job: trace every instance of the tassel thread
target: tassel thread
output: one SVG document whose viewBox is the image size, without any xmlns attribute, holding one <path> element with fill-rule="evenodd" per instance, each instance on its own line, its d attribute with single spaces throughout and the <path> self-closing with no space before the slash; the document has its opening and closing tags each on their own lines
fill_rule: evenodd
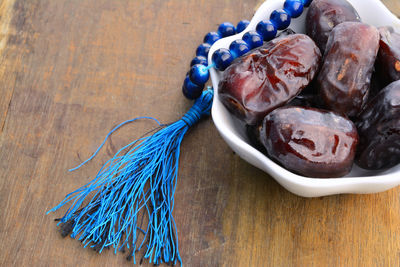
<svg viewBox="0 0 400 267">
<path fill-rule="evenodd" d="M 61 234 L 65 236 L 69 235 L 82 241 L 84 247 L 90 246 L 100 253 L 106 248 L 113 247 L 115 252 L 129 250 L 128 260 L 132 258 L 136 264 L 135 253 L 144 249 L 144 253 L 140 263 L 145 259 L 157 265 L 164 262 L 175 264 L 182 261 L 179 253 L 177 227 L 172 214 L 174 206 L 174 196 L 178 175 L 178 167 L 181 142 L 188 129 L 200 120 L 202 116 L 209 115 L 212 103 L 213 91 L 210 87 L 202 93 L 201 97 L 197 99 L 191 109 L 184 115 L 182 119 L 168 125 L 160 124 L 156 119 L 149 117 L 142 117 L 127 121 L 114 128 L 106 137 L 102 144 L 90 158 L 71 170 L 76 170 L 95 157 L 111 134 L 124 125 L 139 119 L 145 118 L 155 120 L 159 125 L 156 131 L 147 136 L 142 137 L 122 148 L 109 160 L 102 167 L 94 179 L 86 185 L 67 195 L 63 201 L 47 213 L 53 212 L 70 202 L 70 206 L 63 217 L 58 220 L 61 227 Z M 142 228 L 144 221 L 148 222 L 146 229 Z M 83 203 L 89 201 L 87 205 Z"/>
</svg>

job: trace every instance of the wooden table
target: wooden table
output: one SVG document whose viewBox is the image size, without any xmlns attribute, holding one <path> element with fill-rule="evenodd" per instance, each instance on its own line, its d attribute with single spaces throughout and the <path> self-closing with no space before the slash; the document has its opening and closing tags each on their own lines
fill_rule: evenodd
<svg viewBox="0 0 400 267">
<path fill-rule="evenodd" d="M 31 0 L 2 0 L 0 4 L 0 238 L 0 266 L 132 266 L 122 254 L 114 255 L 109 250 L 99 255 L 90 249 L 83 249 L 78 241 L 60 236 L 53 219 L 63 213 L 45 215 L 46 211 L 60 201 L 65 195 L 89 181 L 101 165 L 120 147 L 155 125 L 142 120 L 116 133 L 98 157 L 81 170 L 71 173 L 66 171 L 90 156 L 110 129 L 121 121 L 143 115 L 155 116 L 165 123 L 181 117 L 191 104 L 181 96 L 181 85 L 194 51 L 206 32 L 216 29 L 219 23 L 226 21 L 236 22 L 244 18 L 250 19 L 261 0 L 224 0 L 216 1 L 176 0 Z M 343 195 L 309 199 L 298 197 L 286 191 L 266 174 L 245 162 L 235 155 L 219 136 L 210 119 L 194 127 L 183 143 L 182 154 L 174 215 L 179 229 L 180 249 L 185 266 L 400 266 L 400 187 L 379 194 L 365 195 Z M 400 15 L 399 0 L 384 0 L 385 4 L 396 14 Z"/>
</svg>

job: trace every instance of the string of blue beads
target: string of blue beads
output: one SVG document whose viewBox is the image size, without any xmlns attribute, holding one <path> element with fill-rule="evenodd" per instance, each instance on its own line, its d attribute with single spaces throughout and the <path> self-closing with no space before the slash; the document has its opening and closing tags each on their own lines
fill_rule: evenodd
<svg viewBox="0 0 400 267">
<path fill-rule="evenodd" d="M 215 42 L 222 38 L 230 36 L 244 31 L 250 22 L 246 20 L 240 21 L 236 27 L 229 22 L 225 22 L 219 25 L 217 32 L 210 32 L 205 35 L 203 43 L 199 45 L 196 51 L 196 56 L 190 63 L 191 68 L 185 79 L 182 87 L 182 91 L 185 96 L 190 99 L 196 99 L 201 95 L 205 84 L 209 78 L 209 68 L 214 67 L 220 71 L 224 71 L 232 62 L 235 58 L 239 57 L 253 49 L 263 45 L 263 41 L 269 41 L 276 37 L 277 31 L 286 29 L 290 24 L 292 18 L 296 18 L 300 16 L 305 8 L 311 4 L 312 0 L 286 0 L 282 9 L 274 10 L 271 14 L 269 20 L 263 20 L 258 23 L 255 31 L 249 31 L 244 34 L 241 39 L 233 41 L 230 45 L 229 49 L 221 48 L 215 51 L 212 56 L 212 60 L 213 64 L 209 67 L 207 59 L 210 48 Z"/>
</svg>

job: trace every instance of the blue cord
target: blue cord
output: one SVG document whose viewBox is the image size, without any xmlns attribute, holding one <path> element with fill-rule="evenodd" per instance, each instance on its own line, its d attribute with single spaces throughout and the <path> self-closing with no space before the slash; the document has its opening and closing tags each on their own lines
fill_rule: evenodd
<svg viewBox="0 0 400 267">
<path fill-rule="evenodd" d="M 213 63 L 207 66 L 206 69 L 206 70 L 210 70 L 211 68 L 215 68 L 216 64 L 216 63 L 213 62 Z"/>
<path fill-rule="evenodd" d="M 67 195 L 65 199 L 47 213 L 55 211 L 68 203 L 72 202 L 65 214 L 59 221 L 63 235 L 70 234 L 73 238 L 78 237 L 85 247 L 89 246 L 101 253 L 104 248 L 112 246 L 115 253 L 119 250 L 129 249 L 129 256 L 136 264 L 135 253 L 143 248 L 145 252 L 141 260 L 146 259 L 155 264 L 166 263 L 182 263 L 178 248 L 179 244 L 176 224 L 172 214 L 174 206 L 174 195 L 178 174 L 178 166 L 180 154 L 180 147 L 184 136 L 190 127 L 199 121 L 201 117 L 210 114 L 213 95 L 212 89 L 207 89 L 195 102 L 191 109 L 184 115 L 182 119 L 168 125 L 163 125 L 153 118 L 149 117 L 141 117 L 123 122 L 110 131 L 100 146 L 91 157 L 70 171 L 76 170 L 95 157 L 112 133 L 128 123 L 144 118 L 156 121 L 161 128 L 151 135 L 137 139 L 119 150 L 114 156 L 103 165 L 94 179 L 84 186 Z M 147 227 L 142 230 L 142 223 L 137 220 L 141 214 L 148 219 Z M 86 199 L 90 201 L 87 205 L 83 205 Z"/>
</svg>

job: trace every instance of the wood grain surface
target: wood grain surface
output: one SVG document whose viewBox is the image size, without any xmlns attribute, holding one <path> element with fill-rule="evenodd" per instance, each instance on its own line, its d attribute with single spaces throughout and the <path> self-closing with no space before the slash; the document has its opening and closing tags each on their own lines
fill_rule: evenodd
<svg viewBox="0 0 400 267">
<path fill-rule="evenodd" d="M 181 96 L 181 85 L 194 51 L 206 33 L 217 28 L 218 24 L 224 21 L 236 22 L 244 18 L 250 19 L 261 0 L 221 0 L 217 1 L 193 0 L 2 0 L 0 4 L 0 238 L 0 266 L 132 266 L 121 252 L 115 255 L 109 250 L 99 254 L 90 249 L 83 249 L 80 242 L 70 238 L 61 238 L 53 219 L 63 214 L 64 209 L 54 214 L 45 215 L 46 211 L 61 201 L 66 194 L 86 183 L 94 176 L 101 165 L 120 147 L 155 125 L 151 122 L 141 121 L 129 126 L 115 134 L 98 157 L 81 170 L 70 173 L 66 170 L 78 164 L 95 150 L 108 131 L 121 121 L 143 115 L 155 116 L 165 123 L 181 117 L 191 104 Z M 363 195 L 341 195 L 309 199 L 298 197 L 286 191 L 266 174 L 248 164 L 235 155 L 219 136 L 211 120 L 204 120 L 189 133 L 183 143 L 182 154 L 174 215 L 178 226 L 181 255 L 186 266 L 400 266 L 400 187 L 379 194 Z M 400 2 L 396 0 L 383 1 L 395 14 L 400 15 Z"/>
</svg>

